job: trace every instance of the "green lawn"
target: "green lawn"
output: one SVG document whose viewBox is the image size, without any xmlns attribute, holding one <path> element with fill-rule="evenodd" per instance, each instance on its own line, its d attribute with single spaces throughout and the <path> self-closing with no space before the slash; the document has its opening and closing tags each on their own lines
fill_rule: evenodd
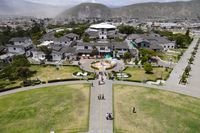
<svg viewBox="0 0 200 133">
<path fill-rule="evenodd" d="M 49 87 L 28 91 L 18 93 L 0 97 L 0 132 L 3 133 L 49 133 L 51 129 L 54 129 L 56 133 L 77 132 L 84 132 L 88 131 L 89 102 L 90 85 L 86 84 L 76 84 L 78 85 L 73 85 L 59 86 Z"/>
<path fill-rule="evenodd" d="M 59 79 L 77 79 L 71 75 L 75 72 L 77 72 L 81 71 L 79 67 L 71 66 L 61 66 L 59 70 L 56 69 L 56 66 L 45 66 L 33 65 L 32 67 L 31 65 L 31 70 L 36 71 L 36 74 L 31 78 L 34 79 L 39 78 L 40 80 L 45 81 Z"/>
<path fill-rule="evenodd" d="M 153 89 L 124 85 L 114 85 L 114 127 L 115 133 L 134 133 L 132 132 L 139 133 L 199 133 L 200 129 L 200 99 L 195 98 L 175 93 Z M 136 113 L 134 114 L 131 109 L 134 106 L 136 109 Z"/>
<path fill-rule="evenodd" d="M 19 86 L 20 86 L 21 81 L 17 80 L 18 81 L 12 81 L 1 79 L 0 80 L 0 90 L 1 90 L 14 87 Z"/>
<path fill-rule="evenodd" d="M 174 49 L 170 50 L 175 52 L 159 52 L 157 53 L 160 58 L 165 61 L 169 61 L 168 62 L 172 59 L 172 62 L 177 63 L 179 60 L 178 56 L 182 54 L 180 53 L 183 52 L 184 54 L 185 50 L 186 49 Z"/>
<path fill-rule="evenodd" d="M 141 82 L 145 80 L 153 80 L 153 81 L 157 80 L 157 79 L 162 77 L 163 79 L 167 79 L 169 75 L 171 70 L 169 68 L 168 71 L 165 71 L 165 68 L 159 67 L 154 67 L 153 70 L 153 74 L 146 74 L 144 69 L 142 68 L 137 68 L 129 67 L 123 72 L 130 74 L 131 76 L 131 77 L 126 79 L 136 81 L 141 81 Z"/>
<path fill-rule="evenodd" d="M 163 60 L 166 61 L 170 62 L 172 59 L 172 62 L 177 63 L 178 61 L 178 54 L 176 53 L 171 53 L 165 52 L 167 53 L 160 53 L 159 57 Z"/>
<path fill-rule="evenodd" d="M 29 69 L 36 72 L 30 79 L 34 80 L 38 78 L 42 81 L 44 81 L 46 82 L 50 80 L 54 80 L 67 79 L 78 79 L 75 77 L 73 77 L 73 73 L 76 72 L 81 72 L 81 69 L 77 66 L 61 66 L 59 70 L 56 69 L 56 66 L 48 66 L 36 65 L 32 65 Z M 11 87 L 21 86 L 19 85 L 23 82 L 19 80 L 15 81 L 9 81 L 1 80 L 0 78 L 0 90 L 2 89 L 13 88 Z M 92 74 L 87 78 L 93 78 L 94 74 Z"/>
</svg>

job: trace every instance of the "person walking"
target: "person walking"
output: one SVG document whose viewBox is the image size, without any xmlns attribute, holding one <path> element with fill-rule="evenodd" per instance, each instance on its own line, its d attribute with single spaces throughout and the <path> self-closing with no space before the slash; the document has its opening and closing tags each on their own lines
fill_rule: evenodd
<svg viewBox="0 0 200 133">
<path fill-rule="evenodd" d="M 110 112 L 108 115 L 110 121 L 111 119 L 112 121 L 112 116 Z"/>
<path fill-rule="evenodd" d="M 106 113 L 106 120 L 109 120 L 109 113 Z"/>
<path fill-rule="evenodd" d="M 104 94 L 102 94 L 102 100 L 105 100 Z"/>
<path fill-rule="evenodd" d="M 132 113 L 136 113 L 136 108 L 134 107 L 132 107 Z"/>
</svg>

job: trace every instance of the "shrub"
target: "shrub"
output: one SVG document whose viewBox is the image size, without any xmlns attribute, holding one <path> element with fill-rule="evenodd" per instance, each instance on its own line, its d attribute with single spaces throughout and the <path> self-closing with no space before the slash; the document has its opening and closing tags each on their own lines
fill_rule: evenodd
<svg viewBox="0 0 200 133">
<path fill-rule="evenodd" d="M 145 63 L 144 66 L 144 70 L 145 70 L 147 74 L 151 74 L 153 70 L 153 68 L 151 64 L 149 63 Z"/>
</svg>

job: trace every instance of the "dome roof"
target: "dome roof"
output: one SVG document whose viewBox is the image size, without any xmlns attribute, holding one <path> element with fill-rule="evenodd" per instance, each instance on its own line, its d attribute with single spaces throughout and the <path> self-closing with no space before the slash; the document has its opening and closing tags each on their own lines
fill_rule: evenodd
<svg viewBox="0 0 200 133">
<path fill-rule="evenodd" d="M 116 29 L 116 26 L 106 23 L 102 23 L 98 24 L 95 24 L 90 26 L 90 28 L 99 29 Z"/>
</svg>

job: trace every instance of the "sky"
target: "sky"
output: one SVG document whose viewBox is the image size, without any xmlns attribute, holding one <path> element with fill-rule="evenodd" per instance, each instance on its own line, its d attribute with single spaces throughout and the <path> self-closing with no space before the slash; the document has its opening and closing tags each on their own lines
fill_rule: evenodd
<svg viewBox="0 0 200 133">
<path fill-rule="evenodd" d="M 136 3 L 151 2 L 164 2 L 179 1 L 177 0 L 25 0 L 28 1 L 39 3 L 42 3 L 54 5 L 66 5 L 64 6 L 69 5 L 75 5 L 80 3 L 87 2 L 100 3 L 111 6 L 111 5 L 116 6 L 120 6 L 132 4 Z M 189 1 L 187 0 L 178 0 L 181 1 Z"/>
</svg>

